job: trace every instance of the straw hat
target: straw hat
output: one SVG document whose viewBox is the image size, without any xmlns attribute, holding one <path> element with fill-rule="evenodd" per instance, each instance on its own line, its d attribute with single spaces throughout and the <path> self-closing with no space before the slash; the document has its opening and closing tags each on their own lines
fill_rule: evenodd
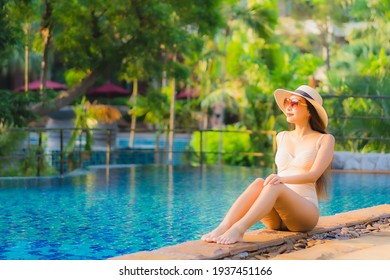
<svg viewBox="0 0 390 280">
<path fill-rule="evenodd" d="M 305 98 L 307 102 L 309 102 L 313 105 L 317 112 L 320 118 L 323 122 L 326 128 L 328 124 L 328 116 L 325 110 L 322 105 L 323 103 L 322 97 L 320 95 L 316 90 L 307 85 L 303 85 L 299 87 L 294 91 L 290 91 L 282 89 L 275 89 L 274 96 L 279 107 L 286 115 L 286 112 L 284 106 L 284 100 L 292 95 L 301 96 L 299 97 Z"/>
</svg>

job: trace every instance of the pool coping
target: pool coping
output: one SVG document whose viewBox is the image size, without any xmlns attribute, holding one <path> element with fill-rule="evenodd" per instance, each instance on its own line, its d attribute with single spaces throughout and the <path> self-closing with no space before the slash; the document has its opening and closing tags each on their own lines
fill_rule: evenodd
<svg viewBox="0 0 390 280">
<path fill-rule="evenodd" d="M 209 243 L 199 240 L 188 241 L 183 243 L 158 249 L 151 251 L 143 251 L 110 258 L 110 260 L 216 260 L 228 258 L 237 259 L 242 259 L 254 252 L 260 251 L 270 247 L 279 246 L 287 242 L 294 242 L 298 240 L 307 238 L 314 235 L 319 234 L 346 227 L 373 222 L 383 218 L 390 218 L 390 204 L 383 204 L 376 206 L 355 210 L 334 215 L 320 217 L 318 224 L 313 230 L 306 233 L 300 232 L 292 232 L 263 229 L 247 232 L 244 237 L 244 242 L 240 242 L 232 245 L 222 245 L 214 243 Z"/>
<path fill-rule="evenodd" d="M 334 173 L 343 173 L 360 174 L 381 174 L 388 175 L 390 174 L 390 170 L 374 170 L 356 169 L 331 169 L 331 172 Z"/>
<path fill-rule="evenodd" d="M 81 176 L 85 175 L 90 172 L 94 172 L 100 169 L 116 169 L 133 167 L 146 166 L 168 166 L 164 164 L 150 164 L 134 163 L 132 164 L 93 164 L 78 168 L 69 172 L 62 174 L 51 175 L 35 176 L 8 176 L 0 177 L 0 180 L 8 181 L 15 180 L 38 180 L 53 179 L 70 177 L 75 176 Z M 336 169 L 332 168 L 330 173 L 339 173 L 362 174 L 390 175 L 390 170 L 375 170 L 353 169 Z M 261 167 L 252 167 L 238 166 L 243 168 L 264 169 Z M 177 166 L 200 167 L 200 165 L 196 166 L 188 165 L 174 165 Z M 219 165 L 206 165 L 209 166 L 219 167 Z M 229 167 L 239 167 L 237 166 L 223 165 Z M 264 168 L 267 169 L 272 170 L 272 168 Z"/>
</svg>

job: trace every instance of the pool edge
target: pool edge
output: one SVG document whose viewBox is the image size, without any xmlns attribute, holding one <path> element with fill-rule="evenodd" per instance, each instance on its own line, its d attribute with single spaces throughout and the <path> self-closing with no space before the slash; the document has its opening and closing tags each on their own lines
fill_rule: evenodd
<svg viewBox="0 0 390 280">
<path fill-rule="evenodd" d="M 376 206 L 350 211 L 329 216 L 325 216 L 321 217 L 316 227 L 311 231 L 306 233 L 279 231 L 262 229 L 249 232 L 243 237 L 246 242 L 242 242 L 230 245 L 222 245 L 213 243 L 209 243 L 198 240 L 189 241 L 172 246 L 165 247 L 151 251 L 143 251 L 111 258 L 108 260 L 215 260 L 227 258 L 236 258 L 241 259 L 241 256 L 247 256 L 251 252 L 256 252 L 263 249 L 280 245 L 287 242 L 294 242 L 314 235 L 328 232 L 333 230 L 360 224 L 370 223 L 383 218 L 390 218 L 390 204 L 384 204 Z"/>
</svg>

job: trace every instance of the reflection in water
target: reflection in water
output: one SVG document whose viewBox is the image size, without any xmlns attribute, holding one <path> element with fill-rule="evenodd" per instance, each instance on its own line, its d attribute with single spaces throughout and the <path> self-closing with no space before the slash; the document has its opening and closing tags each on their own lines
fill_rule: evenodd
<svg viewBox="0 0 390 280">
<path fill-rule="evenodd" d="M 136 197 L 135 190 L 136 192 L 136 171 L 135 166 L 131 166 L 129 169 L 130 174 L 129 191 L 129 204 L 132 205 L 135 203 Z"/>
<path fill-rule="evenodd" d="M 85 192 L 86 206 L 87 208 L 92 207 L 96 202 L 95 203 L 96 196 L 95 198 L 96 188 L 96 177 L 95 173 L 91 172 L 89 172 L 85 174 Z"/>
<path fill-rule="evenodd" d="M 173 225 L 174 223 L 172 209 L 173 211 L 174 192 L 173 193 L 174 187 L 173 168 L 172 164 L 168 167 L 168 179 L 167 206 L 167 218 L 166 216 L 168 233 L 171 237 L 173 234 Z"/>
<path fill-rule="evenodd" d="M 110 168 L 108 164 L 106 167 L 106 185 L 108 188 L 110 181 Z"/>
</svg>

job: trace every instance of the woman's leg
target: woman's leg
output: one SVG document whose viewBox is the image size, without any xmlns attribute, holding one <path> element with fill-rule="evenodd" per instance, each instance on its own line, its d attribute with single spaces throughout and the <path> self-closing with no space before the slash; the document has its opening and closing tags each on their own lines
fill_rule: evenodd
<svg viewBox="0 0 390 280">
<path fill-rule="evenodd" d="M 219 236 L 226 232 L 229 228 L 243 217 L 252 206 L 257 199 L 263 188 L 264 179 L 258 178 L 253 181 L 247 188 L 237 199 L 231 207 L 224 218 L 220 225 L 208 234 L 203 235 L 201 239 L 205 241 L 212 242 Z"/>
<path fill-rule="evenodd" d="M 215 239 L 215 242 L 222 244 L 231 244 L 240 241 L 242 241 L 245 231 L 255 223 L 262 219 L 275 208 L 278 213 L 282 218 L 288 229 L 298 231 L 306 231 L 312 229 L 317 223 L 319 215 L 317 207 L 311 202 L 301 196 L 282 184 L 276 185 L 268 185 L 264 187 L 254 203 L 242 218 L 232 225 L 230 227 L 226 232 Z"/>
<path fill-rule="evenodd" d="M 265 225 L 267 229 L 276 230 L 286 230 L 286 226 L 282 220 L 282 219 L 279 214 L 274 207 L 265 217 L 261 219 L 261 222 Z"/>
</svg>

